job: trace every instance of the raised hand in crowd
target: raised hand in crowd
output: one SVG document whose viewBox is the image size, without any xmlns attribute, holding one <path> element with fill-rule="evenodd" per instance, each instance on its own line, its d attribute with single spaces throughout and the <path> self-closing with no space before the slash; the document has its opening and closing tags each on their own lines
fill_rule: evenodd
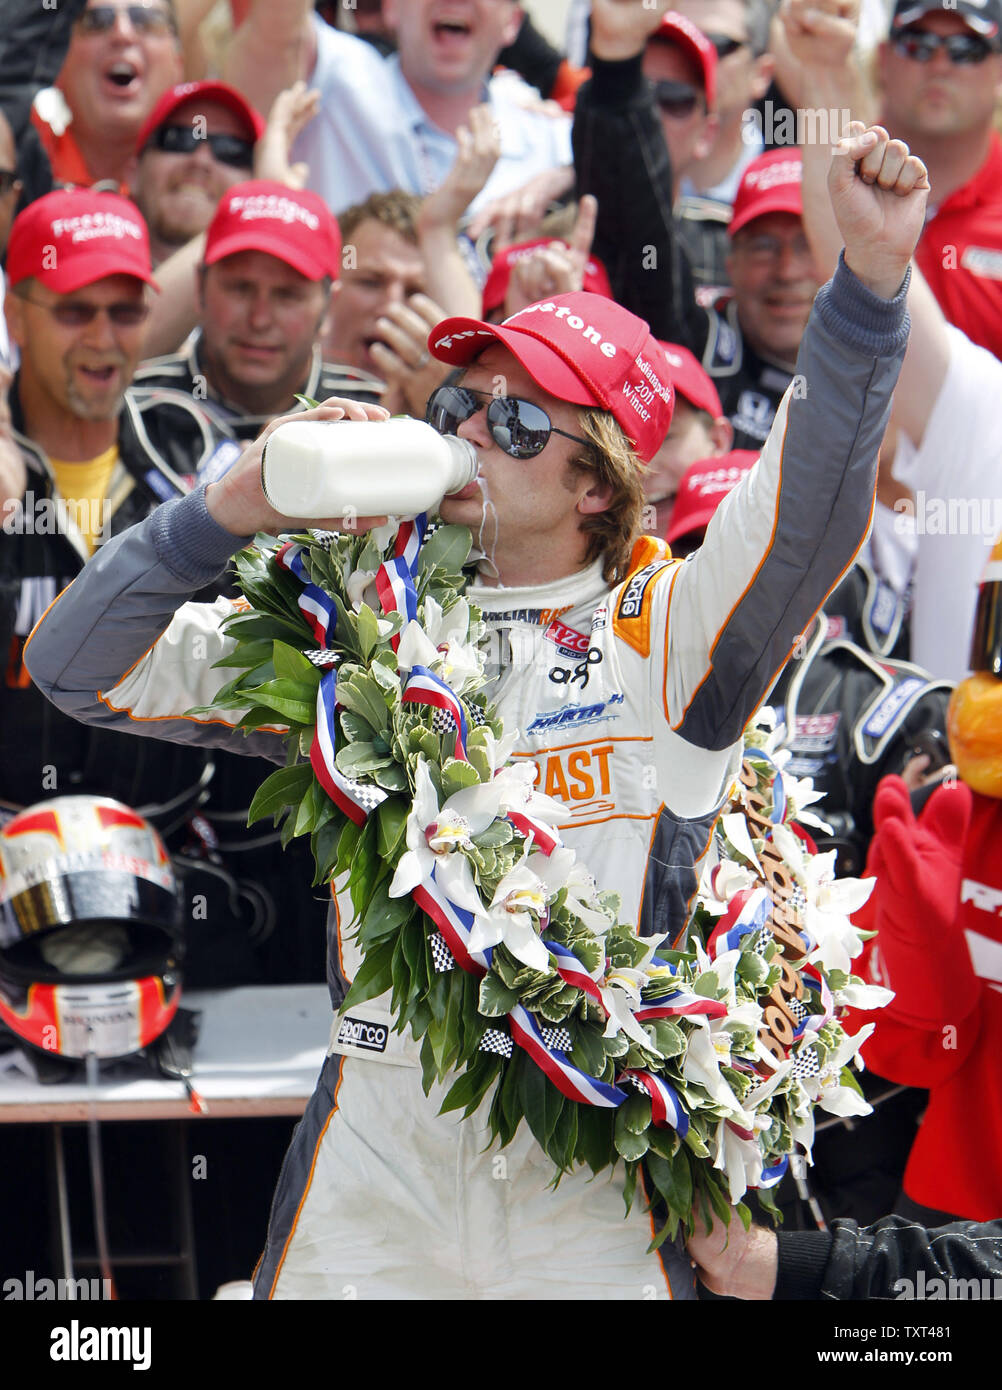
<svg viewBox="0 0 1002 1390">
<path fill-rule="evenodd" d="M 467 229 L 468 235 L 475 241 L 491 226 L 502 228 L 509 241 L 527 238 L 535 233 L 551 204 L 569 192 L 574 182 L 573 169 L 560 167 L 544 171 L 536 175 L 519 188 L 491 202 L 472 219 Z"/>
<path fill-rule="evenodd" d="M 306 188 L 310 168 L 303 162 L 291 163 L 291 148 L 298 135 L 315 116 L 319 107 L 319 93 L 309 89 L 304 81 L 298 79 L 293 85 L 278 95 L 269 114 L 264 133 L 255 146 L 254 157 L 254 178 L 273 180 L 298 189 Z"/>
<path fill-rule="evenodd" d="M 658 29 L 665 14 L 675 7 L 669 0 L 592 0 L 590 49 L 595 55 L 607 61 L 619 61 L 633 57 L 643 51 L 647 41 Z"/>
<path fill-rule="evenodd" d="M 777 35 L 777 77 L 788 100 L 799 106 L 832 111 L 850 110 L 855 118 L 869 121 L 874 117 L 876 106 L 871 89 L 856 58 L 860 3 L 856 0 L 783 0 L 773 32 Z"/>
<path fill-rule="evenodd" d="M 448 174 L 439 187 L 423 199 L 417 222 L 419 245 L 425 263 L 426 281 L 429 297 L 442 307 L 440 318 L 450 314 L 479 315 L 480 295 L 457 243 L 457 232 L 466 209 L 483 188 L 495 167 L 501 149 L 500 134 L 489 105 L 485 103 L 472 107 L 468 125 L 461 125 L 456 133 L 458 149 L 456 158 Z"/>
<path fill-rule="evenodd" d="M 581 290 L 595 232 L 598 208 L 597 199 L 587 194 L 580 200 L 576 219 L 568 243 L 555 242 L 536 248 L 517 261 L 513 267 L 505 304 L 505 317 L 513 314 L 527 305 L 552 296 Z"/>
<path fill-rule="evenodd" d="M 381 338 L 370 346 L 370 354 L 377 371 L 388 385 L 383 400 L 392 413 L 408 413 L 423 420 L 428 397 L 444 380 L 450 369 L 429 355 L 426 345 L 430 331 L 451 313 L 426 295 L 414 294 L 404 303 L 389 303 L 374 325 Z"/>
</svg>

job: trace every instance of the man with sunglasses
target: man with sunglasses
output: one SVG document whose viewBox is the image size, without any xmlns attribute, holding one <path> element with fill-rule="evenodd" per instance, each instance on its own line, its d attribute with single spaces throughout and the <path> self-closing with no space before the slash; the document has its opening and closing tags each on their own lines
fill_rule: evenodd
<svg viewBox="0 0 1002 1390">
<path fill-rule="evenodd" d="M 172 0 L 140 0 L 136 3 L 87 1 L 72 26 L 69 48 L 55 84 L 65 110 L 50 123 L 35 110 L 34 118 L 57 183 L 84 186 L 111 180 L 125 192 L 133 167 L 138 134 L 164 91 L 183 78 L 180 46 Z M 58 97 L 40 103 L 51 111 Z"/>
<path fill-rule="evenodd" d="M 794 644 L 862 541 L 870 516 L 879 443 L 907 336 L 904 302 L 909 259 L 921 230 L 927 187 L 919 161 L 887 154 L 887 138 L 871 131 L 839 146 L 829 179 L 832 202 L 846 242 L 844 262 L 818 299 L 797 364 L 810 389 L 788 394 L 761 460 L 710 524 L 704 547 L 685 562 L 674 562 L 654 538 L 637 537 L 642 471 L 669 427 L 673 395 L 666 360 L 645 323 L 608 299 L 580 292 L 529 305 L 499 326 L 463 317 L 445 320 L 429 336 L 429 351 L 464 377 L 432 398 L 431 419 L 474 444 L 480 478 L 440 504 L 442 519 L 470 527 L 481 557 L 466 589 L 494 636 L 490 693 L 517 739 L 514 756 L 536 761 L 542 790 L 563 800 L 570 815 L 561 833 L 603 885 L 622 893 L 623 915 L 645 935 L 681 930 L 715 814 L 740 765 L 742 731 Z M 283 1168 L 255 1288 L 257 1298 L 343 1298 L 346 1285 L 364 1297 L 648 1298 L 665 1278 L 675 1299 L 694 1296 L 689 1261 L 671 1242 L 648 1257 L 649 1219 L 638 1207 L 624 1223 L 620 1185 L 573 1174 L 548 1191 L 549 1166 L 522 1130 L 505 1150 L 503 1174 L 488 1149 L 482 1119 L 437 1114 L 442 1092 L 425 1096 L 414 1043 L 392 1029 L 387 998 L 358 1007 L 385 1051 L 361 1049 L 352 1030 L 339 1032 Z M 183 743 L 232 741 L 225 728 L 181 717 L 221 687 L 222 609 L 187 602 L 256 531 L 294 530 L 298 520 L 275 513 L 261 490 L 261 460 L 269 429 L 218 482 L 170 506 L 104 551 L 38 625 L 28 652 L 32 676 L 63 709 L 100 724 L 135 727 Z M 332 912 L 330 965 L 335 1000 L 358 965 L 348 912 Z M 283 741 L 262 731 L 234 742 L 245 752 L 284 761 Z M 379 418 L 379 408 L 344 401 L 315 412 L 315 418 Z M 181 660 L 197 631 L 210 642 L 207 660 Z M 336 528 L 346 520 L 335 516 L 308 524 Z"/>
<path fill-rule="evenodd" d="M 0 811 L 67 790 L 103 792 L 135 805 L 158 804 L 197 781 L 205 761 L 187 757 L 175 767 L 129 738 L 82 731 L 70 720 L 55 718 L 30 683 L 22 661 L 23 646 L 34 622 L 104 541 L 148 515 L 161 500 L 187 494 L 194 475 L 221 447 L 234 448 L 189 399 L 177 394 L 138 392 L 129 386 L 142 349 L 153 282 L 145 225 L 133 204 L 115 194 L 78 190 L 54 192 L 32 203 L 14 221 L 8 241 L 6 319 L 21 361 L 9 393 L 13 435 L 23 467 L 20 487 L 0 497 Z"/>
<path fill-rule="evenodd" d="M 1002 358 L 1002 140 L 994 127 L 994 115 L 1002 84 L 1002 0 L 959 0 L 944 9 L 938 0 L 897 0 L 888 38 L 877 53 L 883 124 L 916 151 L 928 167 L 931 187 L 931 216 L 915 257 L 948 319 L 975 342 Z"/>
<path fill-rule="evenodd" d="M 264 132 L 264 121 L 237 90 L 220 82 L 199 82 L 176 85 L 163 95 L 140 132 L 137 143 L 138 164 L 132 182 L 132 196 L 148 225 L 154 267 L 207 228 L 224 193 L 234 184 L 252 177 L 255 145 Z"/>
</svg>

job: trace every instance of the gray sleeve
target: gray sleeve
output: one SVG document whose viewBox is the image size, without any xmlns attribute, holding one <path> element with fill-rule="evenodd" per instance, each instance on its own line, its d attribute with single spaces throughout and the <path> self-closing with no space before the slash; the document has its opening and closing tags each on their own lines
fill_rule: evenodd
<svg viewBox="0 0 1002 1390">
<path fill-rule="evenodd" d="M 708 526 L 702 547 L 681 569 L 671 604 L 668 632 L 674 649 L 666 695 L 674 731 L 700 748 L 721 749 L 736 741 L 789 656 L 795 642 L 851 564 L 868 531 L 872 510 L 878 453 L 908 336 L 907 277 L 894 301 L 883 300 L 866 289 L 842 261 L 832 280 L 820 290 L 802 341 L 795 374 L 757 464 L 721 505 Z"/>
<path fill-rule="evenodd" d="M 206 704 L 233 673 L 211 668 L 233 643 L 222 634 L 222 621 L 233 609 L 231 601 L 222 598 L 211 604 L 189 603 L 190 596 L 221 577 L 232 554 L 244 546 L 249 538 L 235 537 L 218 526 L 207 512 L 203 488 L 184 498 L 164 503 L 148 519 L 104 544 L 43 616 L 25 647 L 25 663 L 36 685 L 64 712 L 84 722 L 175 742 L 214 746 L 284 760 L 280 729 L 243 736 L 232 729 L 241 712 L 210 720 L 186 716 L 192 706 Z"/>
</svg>

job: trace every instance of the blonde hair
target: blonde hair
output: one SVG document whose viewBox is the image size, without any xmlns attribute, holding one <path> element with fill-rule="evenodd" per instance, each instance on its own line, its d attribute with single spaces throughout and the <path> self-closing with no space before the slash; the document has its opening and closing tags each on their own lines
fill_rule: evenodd
<svg viewBox="0 0 1002 1390">
<path fill-rule="evenodd" d="M 579 528 L 587 537 L 586 563 L 590 563 L 601 556 L 604 561 L 603 573 L 608 584 L 618 583 L 625 578 L 633 544 L 641 532 L 641 520 L 644 506 L 643 477 L 645 467 L 619 424 L 609 412 L 596 409 L 588 409 L 581 412 L 580 422 L 583 435 L 590 441 L 590 446 L 578 457 L 570 460 L 569 465 L 576 473 L 588 472 L 594 476 L 598 484 L 611 488 L 612 496 L 608 509 L 584 517 Z"/>
</svg>

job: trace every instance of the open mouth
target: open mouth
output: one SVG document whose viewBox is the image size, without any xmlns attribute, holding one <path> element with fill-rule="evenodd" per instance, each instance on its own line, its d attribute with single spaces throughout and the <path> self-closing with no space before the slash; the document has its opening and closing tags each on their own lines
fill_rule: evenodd
<svg viewBox="0 0 1002 1390">
<path fill-rule="evenodd" d="M 118 368 L 112 364 L 100 367 L 86 366 L 80 366 L 78 370 L 81 376 L 86 380 L 97 386 L 107 386 L 112 384 L 118 374 Z"/>
<path fill-rule="evenodd" d="M 471 31 L 469 23 L 463 20 L 455 20 L 449 19 L 436 22 L 433 26 L 433 33 L 436 39 L 447 43 L 468 37 Z"/>
<path fill-rule="evenodd" d="M 138 81 L 139 73 L 137 66 L 127 60 L 118 60 L 103 72 L 106 80 L 115 87 L 125 91 L 131 88 Z"/>
</svg>

